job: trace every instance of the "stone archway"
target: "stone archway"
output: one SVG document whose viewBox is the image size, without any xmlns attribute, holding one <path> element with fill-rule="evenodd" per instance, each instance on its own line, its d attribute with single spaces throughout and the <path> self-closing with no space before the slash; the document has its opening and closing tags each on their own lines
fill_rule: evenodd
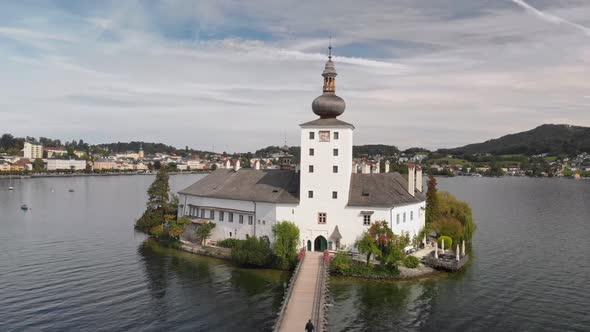
<svg viewBox="0 0 590 332">
<path fill-rule="evenodd" d="M 314 251 L 322 252 L 327 249 L 327 245 L 328 245 L 326 238 L 320 235 L 314 240 Z"/>
</svg>

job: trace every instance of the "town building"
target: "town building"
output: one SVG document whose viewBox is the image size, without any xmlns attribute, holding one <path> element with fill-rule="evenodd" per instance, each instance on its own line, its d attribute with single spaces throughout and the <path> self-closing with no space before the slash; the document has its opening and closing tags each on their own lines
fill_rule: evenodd
<svg viewBox="0 0 590 332">
<path fill-rule="evenodd" d="M 68 153 L 66 149 L 62 147 L 43 147 L 43 150 L 46 155 L 47 158 L 53 158 L 67 155 Z"/>
<path fill-rule="evenodd" d="M 33 144 L 29 142 L 25 142 L 24 144 L 23 151 L 23 157 L 29 159 L 33 160 L 39 158 L 43 158 L 43 149 L 42 145 Z"/>
<path fill-rule="evenodd" d="M 86 160 L 60 159 L 46 159 L 46 168 L 48 171 L 65 170 L 84 170 L 86 167 Z"/>
<path fill-rule="evenodd" d="M 330 49 L 330 54 L 322 74 L 324 78 L 323 93 L 312 102 L 312 110 L 319 118 L 300 125 L 301 153 L 300 164 L 298 168 L 291 164 L 291 157 L 284 151 L 279 156 L 278 169 L 262 169 L 259 164 L 252 168 L 241 168 L 239 160 L 229 163 L 179 192 L 179 215 L 190 217 L 196 225 L 211 221 L 216 223 L 211 240 L 234 238 L 244 239 L 248 236 L 267 236 L 273 241 L 272 227 L 275 223 L 285 220 L 294 222 L 300 229 L 301 246 L 316 251 L 346 247 L 352 248 L 356 240 L 376 221 L 386 221 L 397 235 L 418 236 L 425 223 L 425 196 L 423 192 L 421 168 L 409 164 L 407 178 L 398 173 L 378 172 L 379 168 L 368 164 L 359 172 L 353 165 L 353 134 L 356 127 L 337 118 L 345 111 L 345 101 L 336 95 L 336 72 Z"/>
</svg>

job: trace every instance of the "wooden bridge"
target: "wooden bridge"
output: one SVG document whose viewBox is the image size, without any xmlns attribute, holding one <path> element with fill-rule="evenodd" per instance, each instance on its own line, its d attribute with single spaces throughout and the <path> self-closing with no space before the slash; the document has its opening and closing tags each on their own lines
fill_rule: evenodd
<svg viewBox="0 0 590 332">
<path fill-rule="evenodd" d="M 306 323 L 311 319 L 315 327 L 315 331 L 321 332 L 327 330 L 326 307 L 326 301 L 328 285 L 328 278 L 329 256 L 328 252 L 308 252 L 302 251 L 299 257 L 299 261 L 283 300 L 282 306 L 275 324 L 274 331 L 288 332 L 291 331 L 303 331 Z"/>
</svg>

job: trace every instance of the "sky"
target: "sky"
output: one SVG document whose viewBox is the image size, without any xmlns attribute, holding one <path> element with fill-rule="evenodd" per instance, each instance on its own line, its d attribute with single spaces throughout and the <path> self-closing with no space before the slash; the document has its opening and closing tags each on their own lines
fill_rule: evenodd
<svg viewBox="0 0 590 332">
<path fill-rule="evenodd" d="M 276 0 L 254 1 L 179 1 L 173 0 L 151 1 L 0 1 L 0 133 L 71 140 L 81 138 L 90 143 L 138 140 L 160 142 L 180 147 L 231 152 L 252 151 L 270 145 L 299 145 L 299 124 L 315 119 L 310 104 L 320 93 L 329 37 L 331 35 L 337 76 L 337 94 L 346 101 L 346 110 L 340 119 L 355 124 L 355 145 L 381 143 L 400 147 L 451 148 L 533 128 L 544 123 L 590 126 L 590 0 L 480 0 L 290 1 Z"/>
</svg>

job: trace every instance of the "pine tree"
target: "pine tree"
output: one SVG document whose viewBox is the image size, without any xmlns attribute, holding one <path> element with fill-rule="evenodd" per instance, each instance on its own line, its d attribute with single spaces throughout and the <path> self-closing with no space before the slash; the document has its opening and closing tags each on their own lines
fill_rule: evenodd
<svg viewBox="0 0 590 332">
<path fill-rule="evenodd" d="M 425 217 L 427 225 L 437 220 L 439 216 L 439 205 L 437 193 L 437 182 L 434 176 L 431 173 L 428 178 L 427 185 L 428 190 L 426 196 L 426 213 Z"/>
</svg>

